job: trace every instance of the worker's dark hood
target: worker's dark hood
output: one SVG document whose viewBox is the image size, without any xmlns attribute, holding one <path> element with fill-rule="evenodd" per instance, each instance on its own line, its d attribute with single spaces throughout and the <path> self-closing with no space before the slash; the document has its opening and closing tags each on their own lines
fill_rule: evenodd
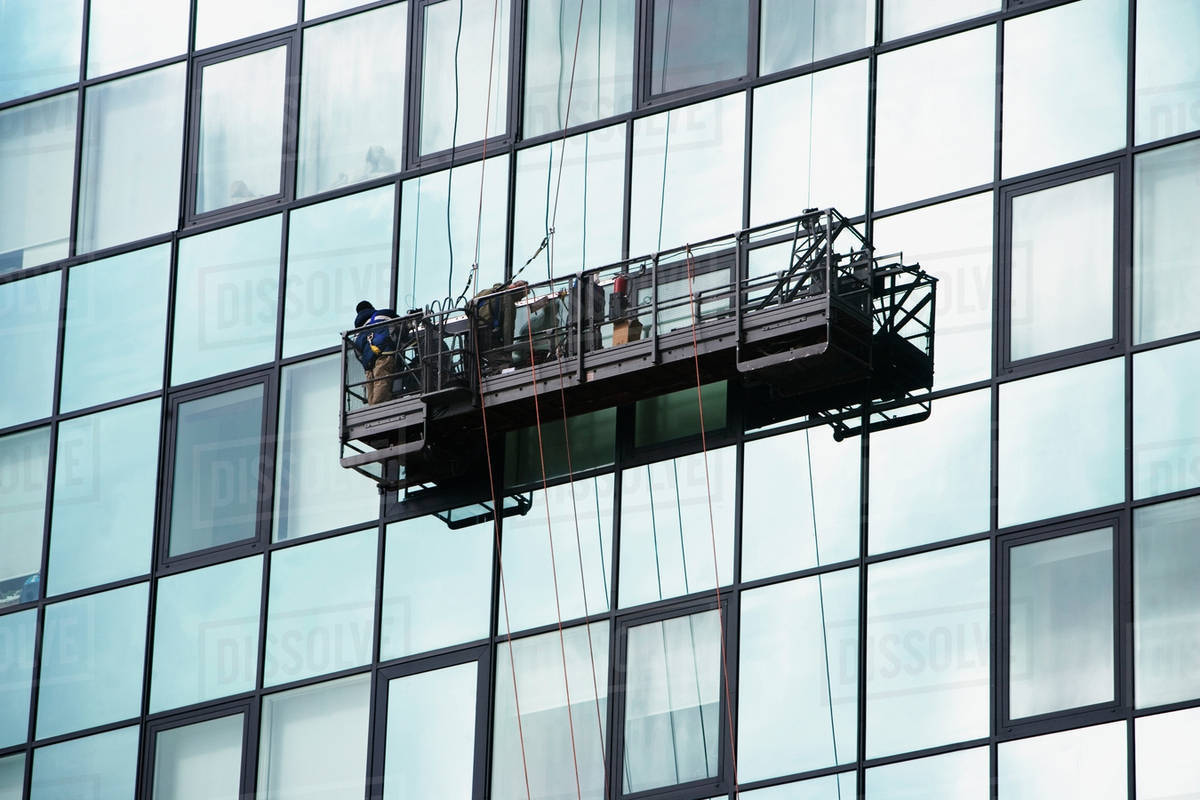
<svg viewBox="0 0 1200 800">
<path fill-rule="evenodd" d="M 375 309 L 367 309 L 358 313 L 355 318 L 354 327 L 357 328 L 362 327 L 370 318 L 375 313 Z"/>
</svg>

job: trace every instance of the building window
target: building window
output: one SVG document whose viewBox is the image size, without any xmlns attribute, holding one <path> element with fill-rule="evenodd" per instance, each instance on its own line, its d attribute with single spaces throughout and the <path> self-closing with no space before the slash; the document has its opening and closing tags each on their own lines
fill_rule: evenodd
<svg viewBox="0 0 1200 800">
<path fill-rule="evenodd" d="M 763 75 L 814 62 L 866 47 L 873 43 L 875 26 L 874 4 L 866 0 L 761 0 L 759 72 Z"/>
<path fill-rule="evenodd" d="M 77 81 L 79 75 L 80 44 L 84 4 L 83 0 L 50 0 L 45 2 L 9 2 L 0 6 L 0 103 Z"/>
<path fill-rule="evenodd" d="M 94 787 L 103 787 L 104 796 L 117 797 L 134 797 L 137 783 L 137 770 L 139 726 L 131 726 L 38 748 L 34 751 L 31 782 L 29 789 L 31 800 L 56 800 L 67 797 L 79 797 L 82 791 L 89 791 Z"/>
<path fill-rule="evenodd" d="M 1149 2 L 1137 2 L 1135 89 L 1135 143 L 1140 144 L 1200 129 L 1200 63 L 1194 58 L 1188 58 L 1189 43 L 1200 40 L 1200 6 L 1190 0 L 1160 0 Z"/>
<path fill-rule="evenodd" d="M 43 547 L 43 534 L 47 496 L 50 428 L 47 426 L 0 437 L 0 607 L 38 600 L 41 595 L 40 577 Z"/>
<path fill-rule="evenodd" d="M 24 743 L 27 739 L 33 671 L 33 661 L 37 623 L 37 610 L 31 609 L 0 616 L 0 640 L 5 643 L 7 656 L 0 664 L 0 748 Z M 5 794 L 5 762 L 0 759 L 0 798 L 20 797 L 19 787 L 16 795 Z"/>
<path fill-rule="evenodd" d="M 1125 800 L 1128 796 L 1127 767 L 1126 722 L 1095 726 L 998 744 L 998 800 L 1024 800 L 1028 798 L 1073 798 L 1093 800 Z"/>
<path fill-rule="evenodd" d="M 1134 499 L 1139 499 L 1193 488 L 1200 484 L 1200 419 L 1193 411 L 1200 406 L 1200 383 L 1195 379 L 1200 373 L 1200 340 L 1139 353 L 1133 356 L 1133 482 Z"/>
<path fill-rule="evenodd" d="M 1200 709 L 1195 708 L 1135 719 L 1136 779 L 1136 797 L 1141 798 L 1160 798 L 1185 797 L 1200 787 L 1200 765 L 1190 754 L 1190 746 L 1200 735 Z"/>
<path fill-rule="evenodd" d="M 198 0 L 196 14 L 195 49 L 199 50 L 259 33 L 294 24 L 296 20 L 297 4 L 292 0 L 257 0 L 252 4 L 243 3 L 238 0 Z"/>
<path fill-rule="evenodd" d="M 188 48 L 188 34 L 191 3 L 186 0 L 91 0 L 88 7 L 87 76 L 92 78 L 155 62 L 185 53 Z"/>
<path fill-rule="evenodd" d="M 6 356 L 0 363 L 0 382 L 6 387 L 20 387 L 20 391 L 0 391 L 0 429 L 50 415 L 52 411 L 55 365 L 57 357 L 57 332 L 60 301 L 61 272 L 51 272 L 45 274 L 0 285 L 0 347 Z"/>
<path fill-rule="evenodd" d="M 723 0 L 653 0 L 649 16 L 650 65 L 646 97 L 662 95 L 744 76 L 747 72 L 748 30 L 748 3 Z"/>
<path fill-rule="evenodd" d="M 242 753 L 246 722 L 246 713 L 235 713 L 191 723 L 153 726 L 147 735 L 152 741 L 152 751 L 148 760 L 152 767 L 151 797 L 155 800 L 209 800 L 213 798 L 232 798 L 242 796 Z"/>
<path fill-rule="evenodd" d="M 982 747 L 866 769 L 866 799 L 871 800 L 896 800 L 907 797 L 920 797 L 926 800 L 989 800 L 991 787 L 989 748 Z"/>
<path fill-rule="evenodd" d="M 23 797 L 26 755 L 22 752 L 0 758 L 0 796 L 10 800 L 19 800 Z"/>
</svg>

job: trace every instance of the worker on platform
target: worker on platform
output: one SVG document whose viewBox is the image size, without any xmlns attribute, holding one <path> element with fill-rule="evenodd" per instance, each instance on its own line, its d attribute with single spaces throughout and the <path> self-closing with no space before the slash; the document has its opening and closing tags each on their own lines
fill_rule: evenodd
<svg viewBox="0 0 1200 800">
<path fill-rule="evenodd" d="M 369 406 L 392 400 L 392 385 L 397 363 L 397 344 L 391 327 L 377 324 L 398 318 L 393 309 L 376 309 L 369 301 L 363 300 L 356 305 L 355 329 L 370 328 L 359 332 L 354 338 L 355 352 L 365 371 L 366 401 Z"/>
</svg>

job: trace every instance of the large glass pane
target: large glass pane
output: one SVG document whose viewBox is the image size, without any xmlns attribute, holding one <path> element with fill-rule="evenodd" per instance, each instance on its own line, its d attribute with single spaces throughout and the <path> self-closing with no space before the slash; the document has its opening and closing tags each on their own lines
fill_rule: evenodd
<svg viewBox="0 0 1200 800">
<path fill-rule="evenodd" d="M 631 108 L 633 79 L 635 0 L 569 0 L 564 3 L 542 2 L 530 3 L 527 12 L 523 125 L 526 138 L 626 112 Z"/>
<path fill-rule="evenodd" d="M 246 37 L 250 35 L 292 24 L 296 21 L 297 3 L 293 0 L 256 0 L 252 5 L 236 0 L 197 0 L 195 48 L 202 49 L 221 43 Z"/>
<path fill-rule="evenodd" d="M 990 796 L 990 764 L 988 747 L 983 747 L 868 769 L 866 775 L 867 787 L 866 800 L 987 800 Z"/>
<path fill-rule="evenodd" d="M 651 29 L 652 41 L 650 89 L 654 95 L 742 76 L 746 73 L 748 14 L 747 5 L 719 0 L 690 0 L 684 3 L 673 0 L 655 0 Z"/>
<path fill-rule="evenodd" d="M 132 241 L 174 229 L 178 223 L 186 73 L 186 65 L 181 63 L 88 88 L 85 95 L 82 166 L 80 181 L 77 250 L 82 253 Z"/>
<path fill-rule="evenodd" d="M 620 568 L 621 579 L 619 603 L 622 608 L 714 588 L 714 580 L 719 573 L 721 586 L 731 583 L 735 502 L 736 449 L 727 448 L 708 453 L 707 475 L 703 453 L 625 470 L 622 477 Z M 714 565 L 714 534 L 718 564 Z"/>
<path fill-rule="evenodd" d="M 746 800 L 840 800 L 854 798 L 856 790 L 856 774 L 851 771 L 790 783 L 772 786 L 747 792 L 742 790 L 739 795 Z"/>
<path fill-rule="evenodd" d="M 1200 213 L 1200 195 L 1194 190 L 1200 178 L 1200 141 L 1194 141 L 1138 155 L 1135 159 L 1133 316 L 1135 343 L 1142 343 L 1200 329 L 1200 307 L 1191 300 L 1200 294 L 1200 228 L 1192 223 Z"/>
<path fill-rule="evenodd" d="M 736 231 L 741 227 L 745 118 L 745 95 L 740 93 L 635 120 L 630 243 L 630 254 L 646 254 Z"/>
<path fill-rule="evenodd" d="M 1200 497 L 1186 499 L 1139 509 L 1134 511 L 1134 697 L 1136 707 L 1147 707 L 1200 697 L 1200 625 L 1200 596 L 1196 591 L 1196 575 L 1200 574 Z"/>
<path fill-rule="evenodd" d="M 20 387 L 20 391 L 0 391 L 0 428 L 51 415 L 51 411 L 57 343 L 58 318 L 60 294 L 60 271 L 0 285 L 0 351 L 5 354 L 0 364 L 0 383 L 7 387 Z"/>
<path fill-rule="evenodd" d="M 1013 197 L 1010 248 L 1010 359 L 1017 360 L 1113 337 L 1114 175 L 1107 174 Z"/>
<path fill-rule="evenodd" d="M 282 46 L 207 66 L 201 72 L 200 120 L 195 208 L 198 214 L 280 193 L 285 89 L 288 49 Z"/>
<path fill-rule="evenodd" d="M 747 591 L 742 598 L 739 663 L 738 778 L 742 783 L 855 761 L 857 736 L 858 624 L 858 570 L 850 569 Z"/>
<path fill-rule="evenodd" d="M 78 80 L 83 9 L 83 0 L 16 0 L 0 4 L 0 103 L 49 89 Z"/>
<path fill-rule="evenodd" d="M 991 505 L 991 391 L 987 389 L 935 400 L 931 417 L 926 421 L 872 434 L 870 460 L 869 551 L 874 554 L 989 530 Z"/>
<path fill-rule="evenodd" d="M 506 132 L 509 57 L 508 53 L 510 9 L 509 0 L 449 0 L 424 6 L 424 30 L 419 151 L 425 154 L 502 135 Z"/>
<path fill-rule="evenodd" d="M 798 215 L 804 208 L 833 206 L 847 216 L 857 216 L 865 210 L 868 89 L 868 64 L 865 60 L 755 89 L 751 177 L 751 224 L 763 224 Z"/>
<path fill-rule="evenodd" d="M 34 751 L 29 800 L 126 800 L 134 797 L 137 779 L 138 737 L 139 727 L 135 725 L 41 748 Z"/>
<path fill-rule="evenodd" d="M 161 389 L 163 383 L 162 366 L 166 334 L 167 301 L 170 266 L 170 244 L 153 247 L 73 267 L 69 274 L 64 342 L 64 358 L 60 404 L 64 412 Z"/>
<path fill-rule="evenodd" d="M 73 92 L 0 111 L 0 210 L 0 274 L 67 257 L 70 228 L 70 210 L 78 96 Z M 0 42 L 4 37 L 3 26 L 4 10 L 0 8 Z"/>
<path fill-rule="evenodd" d="M 1006 21 L 1003 74 L 1003 177 L 1011 177 L 1122 148 L 1126 140 L 1126 87 L 1128 10 L 1126 0 L 1084 0 Z"/>
<path fill-rule="evenodd" d="M 245 723 L 241 713 L 159 732 L 155 739 L 152 800 L 236 800 L 240 795 L 243 727 Z"/>
<path fill-rule="evenodd" d="M 714 610 L 633 627 L 628 630 L 624 744 L 623 791 L 629 793 L 717 776 L 720 765 L 721 742 L 725 727 L 721 716 L 722 676 L 721 624 L 718 610 Z"/>
<path fill-rule="evenodd" d="M 371 679 L 369 673 L 268 696 L 263 698 L 258 770 L 258 799 L 263 800 L 292 800 L 298 798 L 317 800 L 337 800 L 363 795 L 366 770 Z"/>
<path fill-rule="evenodd" d="M 40 596 L 40 577 L 47 492 L 50 428 L 44 427 L 0 438 L 0 607 L 37 600 Z"/>
<path fill-rule="evenodd" d="M 990 662 L 990 545 L 984 541 L 874 564 L 868 568 L 867 623 L 867 758 L 889 755 L 987 736 L 989 730 Z"/>
<path fill-rule="evenodd" d="M 94 77 L 161 60 L 187 52 L 190 9 L 191 5 L 187 0 L 91 0 L 89 7 L 89 30 L 87 42 L 87 77 Z"/>
<path fill-rule="evenodd" d="M 386 660 L 486 638 L 490 630 L 493 536 L 492 522 L 452 531 L 437 517 L 427 515 L 388 526 L 384 560 L 384 580 L 380 658 Z"/>
<path fill-rule="evenodd" d="M 517 165 L 513 251 L 516 270 L 535 254 L 550 228 L 554 229 L 553 246 L 546 249 L 527 269 L 526 279 L 538 281 L 552 269 L 556 277 L 619 261 L 621 257 L 626 126 L 618 125 L 519 151 Z"/>
<path fill-rule="evenodd" d="M 925 271 L 938 279 L 935 317 L 936 345 L 934 389 L 947 388 L 989 378 L 992 366 L 993 194 L 984 193 L 876 220 L 872 238 L 877 253 L 903 252 L 906 263 L 918 262 Z"/>
<path fill-rule="evenodd" d="M 400 310 L 423 307 L 433 301 L 448 297 L 453 301 L 463 293 L 472 293 L 471 266 L 479 263 L 478 287 L 480 291 L 503 280 L 507 218 L 508 155 L 487 159 L 485 170 L 478 162 L 405 181 L 402 187 L 397 306 Z M 484 169 L 482 218 L 479 214 L 480 169 Z M 429 7 L 436 8 L 451 4 L 444 3 Z"/>
<path fill-rule="evenodd" d="M 0 759 L 0 800 L 23 800 L 25 765 L 25 753 L 18 753 Z"/>
<path fill-rule="evenodd" d="M 748 442 L 744 449 L 742 520 L 742 580 L 751 580 L 856 558 L 859 550 L 861 442 L 851 439 L 837 444 L 828 429 L 815 428 Z"/>
<path fill-rule="evenodd" d="M 1113 530 L 1103 529 L 1016 546 L 1010 551 L 1009 576 L 1009 717 L 1014 719 L 1112 700 L 1114 691 L 1113 572 Z"/>
<path fill-rule="evenodd" d="M 1061 732 L 1033 738 L 1001 743 L 998 747 L 998 800 L 1124 800 L 1128 797 L 1127 780 L 1126 722 L 1115 722 L 1109 724 Z"/>
<path fill-rule="evenodd" d="M 296 195 L 304 196 L 399 171 L 402 165 L 407 21 L 407 3 L 402 2 L 306 30 L 304 34 Z"/>
<path fill-rule="evenodd" d="M 1135 719 L 1136 773 L 1136 797 L 1140 800 L 1168 800 L 1200 795 L 1200 761 L 1192 756 L 1192 746 L 1200 735 L 1200 709 L 1189 709 L 1171 713 Z"/>
<path fill-rule="evenodd" d="M 1001 0 L 885 0 L 883 11 L 883 31 L 885 40 L 892 40 L 993 12 L 1001 10 Z"/>
<path fill-rule="evenodd" d="M 371 661 L 374 627 L 377 532 L 371 529 L 274 552 L 271 558 L 267 620 L 267 645 L 265 653 L 264 685 L 275 685 L 361 665 Z"/>
<path fill-rule="evenodd" d="M 866 0 L 763 0 L 760 13 L 760 73 L 764 75 L 869 46 L 873 41 L 874 27 L 874 4 Z"/>
<path fill-rule="evenodd" d="M 307 21 L 365 4 L 362 0 L 304 0 L 304 19 Z"/>
<path fill-rule="evenodd" d="M 696 389 L 688 388 L 639 400 L 634 405 L 634 446 L 638 448 L 651 446 L 690 437 L 698 437 L 700 432 L 700 408 L 703 404 L 705 432 L 711 433 L 727 427 L 727 404 L 728 388 L 726 380 L 702 385 L 698 393 Z M 649 302 L 649 291 L 640 290 L 639 302 Z M 669 296 L 671 289 L 663 291 L 663 296 Z M 677 317 L 672 322 L 683 321 Z M 686 286 L 686 281 L 679 282 Z"/>
<path fill-rule="evenodd" d="M 339 403 L 339 356 L 332 355 L 284 368 L 281 378 L 278 441 L 278 450 L 275 467 L 274 540 L 281 541 L 337 528 L 378 517 L 379 496 L 376 484 L 354 471 L 342 468 L 338 461 L 338 439 L 330 433 L 330 413 Z"/>
<path fill-rule="evenodd" d="M 148 573 L 155 522 L 161 401 L 152 400 L 59 423 L 48 573 L 46 594 L 55 595 Z"/>
<path fill-rule="evenodd" d="M 1133 474 L 1135 499 L 1189 489 L 1200 484 L 1200 419 L 1194 411 L 1200 406 L 1200 384 L 1195 377 L 1200 374 L 1200 342 L 1190 342 L 1170 347 L 1140 353 L 1134 356 Z"/>
<path fill-rule="evenodd" d="M 999 523 L 1002 527 L 1119 502 L 1124 498 L 1124 360 L 1118 358 L 1003 384 L 999 393 Z"/>
<path fill-rule="evenodd" d="M 39 679 L 36 736 L 42 739 L 136 716 L 140 714 L 146 634 L 148 584 L 142 583 L 46 606 Z"/>
<path fill-rule="evenodd" d="M 420 674 L 394 679 L 388 682 L 386 745 L 383 800 L 424 800 L 428 798 L 467 798 L 472 796 L 475 754 L 476 700 L 478 689 L 479 666 L 475 661 Z"/>
<path fill-rule="evenodd" d="M 178 385 L 268 361 L 274 358 L 281 240 L 281 215 L 275 215 L 183 239 L 179 244 L 171 375 L 171 385 Z"/>
<path fill-rule="evenodd" d="M 1135 143 L 1139 144 L 1200 129 L 1200 61 L 1190 56 L 1193 43 L 1200 39 L 1200 7 L 1192 0 L 1155 0 L 1137 3 L 1135 86 Z"/>
<path fill-rule="evenodd" d="M 294 210 L 290 217 L 284 309 L 283 354 L 284 358 L 338 345 L 340 332 L 351 327 L 352 310 L 361 299 L 370 299 L 381 309 L 389 296 L 395 189 L 390 186 Z"/>
<path fill-rule="evenodd" d="M 568 475 L 572 470 L 576 472 L 610 465 L 614 463 L 615 451 L 617 409 L 609 408 L 568 417 L 565 431 L 561 418 L 544 421 L 541 426 L 530 426 L 510 431 L 506 437 L 504 482 L 509 485 L 536 484 L 541 478 L 543 457 L 547 476 L 551 479 Z M 570 460 L 568 465 L 566 442 L 568 437 L 571 445 Z"/>
<path fill-rule="evenodd" d="M 577 761 L 580 796 L 589 800 L 601 800 L 605 795 L 605 736 L 607 720 L 609 629 L 607 623 L 594 623 L 587 629 L 580 627 L 564 629 L 561 643 L 557 632 L 521 639 L 496 648 L 495 701 L 491 795 L 496 800 L 550 800 L 576 795 L 576 776 L 574 765 Z M 514 704 L 519 696 L 525 757 L 521 753 L 522 740 Z M 528 762 L 529 790 L 527 795 L 523 765 Z M 571 748 L 571 726 L 574 731 L 574 753 Z M 513 674 L 518 684 L 514 691 Z"/>
<path fill-rule="evenodd" d="M 159 581 L 157 590 L 150 704 L 151 713 L 253 690 L 256 678 L 262 574 L 262 557 L 252 557 L 166 577 Z"/>
<path fill-rule="evenodd" d="M 37 613 L 35 609 L 0 616 L 0 676 L 0 748 L 24 743 L 27 738 L 33 671 L 33 655 L 36 632 Z M 5 798 L 3 777 L 0 777 L 0 798 Z M 4 762 L 0 761 L 0 776 L 2 776 Z"/>
<path fill-rule="evenodd" d="M 988 26 L 880 56 L 878 70 L 875 169 L 875 208 L 884 209 L 992 181 L 994 172 L 996 37 L 995 27 Z"/>
<path fill-rule="evenodd" d="M 169 552 L 170 557 L 255 537 L 258 514 L 263 392 L 263 386 L 255 385 L 181 404 L 177 412 Z"/>
</svg>

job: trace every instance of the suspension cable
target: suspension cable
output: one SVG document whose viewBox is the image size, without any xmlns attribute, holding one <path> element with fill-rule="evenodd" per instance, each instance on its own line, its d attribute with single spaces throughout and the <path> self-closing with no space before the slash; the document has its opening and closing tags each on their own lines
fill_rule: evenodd
<svg viewBox="0 0 1200 800">
<path fill-rule="evenodd" d="M 463 17 L 463 6 L 466 0 L 459 0 L 454 55 L 454 110 L 451 137 L 450 166 L 447 172 L 447 189 L 445 218 L 448 249 L 447 300 L 452 296 L 452 289 L 454 265 L 454 251 L 451 218 L 452 183 L 460 107 L 459 58 Z M 414 286 L 417 266 L 414 255 Z M 418 187 L 418 197 L 421 192 Z"/>
</svg>

